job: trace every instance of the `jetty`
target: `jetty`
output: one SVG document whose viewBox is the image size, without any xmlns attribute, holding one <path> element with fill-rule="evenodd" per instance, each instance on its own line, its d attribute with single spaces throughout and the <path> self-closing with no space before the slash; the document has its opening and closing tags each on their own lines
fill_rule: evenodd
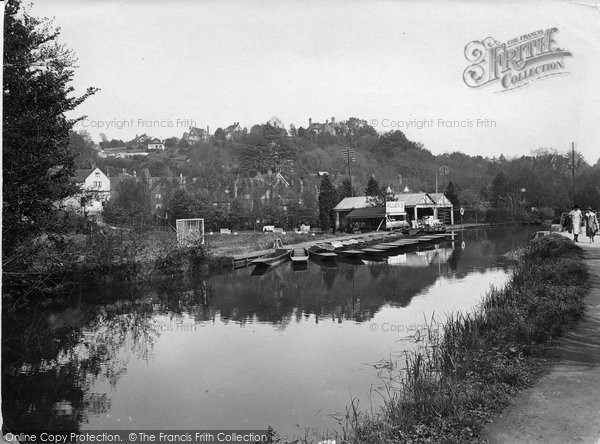
<svg viewBox="0 0 600 444">
<path fill-rule="evenodd" d="M 368 233 L 351 234 L 322 239 L 310 239 L 305 242 L 289 245 L 285 245 L 281 248 L 291 251 L 298 248 L 309 248 L 320 244 L 334 242 L 350 247 L 359 252 L 372 254 L 378 252 L 382 253 L 392 249 L 412 246 L 416 246 L 421 243 L 426 243 L 443 239 L 448 239 L 455 234 L 450 232 L 435 234 L 406 236 L 397 233 L 379 232 L 370 232 Z M 232 256 L 232 268 L 236 269 L 249 266 L 254 260 L 271 252 L 271 248 Z"/>
</svg>

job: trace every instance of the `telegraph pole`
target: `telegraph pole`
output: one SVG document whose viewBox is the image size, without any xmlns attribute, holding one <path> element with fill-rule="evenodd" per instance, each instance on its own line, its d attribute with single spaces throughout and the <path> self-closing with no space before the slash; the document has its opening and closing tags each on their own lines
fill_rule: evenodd
<svg viewBox="0 0 600 444">
<path fill-rule="evenodd" d="M 351 192 L 351 197 L 353 197 L 353 191 L 351 174 L 350 161 L 354 162 L 356 159 L 356 148 L 352 148 L 348 147 L 344 150 L 340 154 L 343 160 L 347 163 L 348 173 L 348 179 L 350 184 Z"/>
</svg>

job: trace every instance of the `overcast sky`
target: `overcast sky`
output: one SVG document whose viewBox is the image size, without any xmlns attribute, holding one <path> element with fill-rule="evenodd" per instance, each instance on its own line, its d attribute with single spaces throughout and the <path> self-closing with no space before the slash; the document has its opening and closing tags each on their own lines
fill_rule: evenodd
<svg viewBox="0 0 600 444">
<path fill-rule="evenodd" d="M 127 140 L 142 132 L 157 137 L 181 136 L 191 122 L 200 127 L 209 126 L 211 133 L 236 121 L 248 127 L 277 115 L 286 125 L 307 126 L 309 116 L 315 121 L 342 120 L 353 116 L 372 121 L 378 132 L 398 128 L 436 154 L 458 150 L 475 156 L 522 155 L 540 147 L 552 147 L 565 152 L 572 140 L 590 163 L 595 163 L 600 155 L 600 8 L 565 1 L 515 2 L 504 1 L 474 2 L 441 1 L 437 2 L 281 1 L 101 1 L 34 0 L 32 15 L 55 17 L 55 24 L 62 28 L 61 40 L 74 50 L 79 58 L 75 86 L 80 92 L 92 85 L 102 89 L 77 110 L 90 118 L 83 124 L 97 142 L 102 131 L 109 137 Z M 463 81 L 463 72 L 470 63 L 464 57 L 466 43 L 491 37 L 502 42 L 551 26 L 557 28 L 556 44 L 574 55 L 564 59 L 566 74 L 549 77 L 505 93 L 498 82 L 481 88 L 468 88 Z M 435 119 L 430 128 L 407 128 L 403 121 Z M 449 128 L 439 121 L 473 122 L 473 127 Z M 496 126 L 476 128 L 477 119 L 492 119 Z M 113 122 L 110 128 L 97 129 L 100 122 Z M 113 126 L 125 120 L 127 126 L 119 130 Z M 145 126 L 145 121 L 159 121 L 159 125 Z"/>
</svg>

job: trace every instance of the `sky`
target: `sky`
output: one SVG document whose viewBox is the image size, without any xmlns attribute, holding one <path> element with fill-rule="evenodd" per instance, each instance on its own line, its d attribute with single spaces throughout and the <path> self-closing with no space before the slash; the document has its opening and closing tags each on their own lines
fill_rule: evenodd
<svg viewBox="0 0 600 444">
<path fill-rule="evenodd" d="M 316 123 L 358 117 L 368 121 L 380 132 L 398 129 L 436 154 L 455 151 L 484 156 L 519 156 L 543 147 L 567 152 L 572 141 L 590 164 L 600 157 L 600 11 L 591 0 L 579 3 L 566 1 L 322 1 L 190 1 L 109 1 L 33 0 L 32 15 L 54 17 L 56 26 L 61 26 L 61 41 L 76 53 L 79 65 L 73 85 L 81 93 L 89 86 L 101 88 L 69 117 L 88 116 L 75 129 L 88 131 L 97 142 L 102 132 L 109 138 L 128 140 L 141 133 L 161 138 L 180 136 L 192 125 L 213 130 L 238 122 L 249 128 L 276 116 L 287 125 L 307 127 L 309 117 Z M 471 63 L 465 57 L 465 45 L 491 37 L 502 43 L 520 36 L 555 27 L 554 45 L 570 52 L 558 73 L 506 92 L 499 81 L 477 88 L 467 87 L 462 74 Z"/>
</svg>

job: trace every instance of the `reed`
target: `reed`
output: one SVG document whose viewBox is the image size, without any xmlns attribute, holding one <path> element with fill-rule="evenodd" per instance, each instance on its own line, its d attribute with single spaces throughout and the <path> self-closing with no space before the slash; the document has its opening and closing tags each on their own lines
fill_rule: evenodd
<svg viewBox="0 0 600 444">
<path fill-rule="evenodd" d="M 516 391 L 531 384 L 539 374 L 543 345 L 576 323 L 584 313 L 584 298 L 589 287 L 589 276 L 579 248 L 570 241 L 558 235 L 551 235 L 531 242 L 524 248 L 514 272 L 504 288 L 490 290 L 476 310 L 468 313 L 454 313 L 440 325 L 434 319 L 430 320 L 426 329 L 413 339 L 418 343 L 416 351 L 406 352 L 403 365 L 390 377 L 384 393 L 384 405 L 376 412 L 363 412 L 356 408 L 348 409 L 337 442 L 355 443 L 480 442 L 483 428 L 493 415 L 504 407 Z"/>
</svg>

